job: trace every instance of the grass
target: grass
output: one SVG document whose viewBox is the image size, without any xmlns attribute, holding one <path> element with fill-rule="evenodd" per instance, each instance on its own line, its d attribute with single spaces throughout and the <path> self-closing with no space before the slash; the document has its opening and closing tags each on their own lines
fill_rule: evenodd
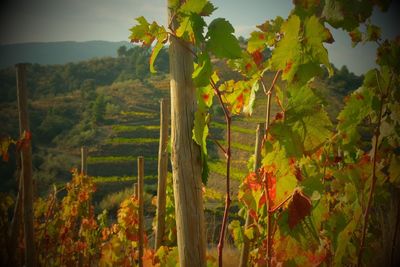
<svg viewBox="0 0 400 267">
<path fill-rule="evenodd" d="M 121 115 L 126 116 L 135 116 L 135 117 L 139 116 L 143 118 L 153 118 L 159 115 L 157 113 L 147 112 L 131 111 L 123 111 L 122 110 Z"/>
<path fill-rule="evenodd" d="M 247 134 L 254 134 L 255 132 L 255 130 L 251 129 L 249 129 L 241 127 L 235 125 L 231 125 L 231 129 L 232 131 Z M 223 123 L 215 122 L 211 122 L 211 125 L 209 126 L 219 129 L 226 129 L 226 125 Z"/>
<path fill-rule="evenodd" d="M 153 143 L 157 143 L 159 142 L 159 138 L 125 138 L 120 137 L 116 138 L 113 138 L 106 141 L 107 144 L 136 144 Z"/>
<path fill-rule="evenodd" d="M 208 164 L 210 171 L 218 174 L 224 176 L 226 176 L 226 163 L 221 161 L 214 160 L 210 160 L 209 162 L 208 160 Z M 231 165 L 231 178 L 232 178 L 238 181 L 242 181 L 243 179 L 247 174 L 247 170 L 244 171 L 240 169 L 236 168 L 233 168 Z"/>
<path fill-rule="evenodd" d="M 160 126 L 156 125 L 143 126 L 125 125 L 113 125 L 112 127 L 113 131 L 117 132 L 128 132 L 140 130 L 159 130 L 160 128 Z"/>
<path fill-rule="evenodd" d="M 117 163 L 124 162 L 133 162 L 137 160 L 137 156 L 89 156 L 88 159 L 88 163 L 108 163 L 113 162 Z M 157 160 L 157 157 L 145 157 L 144 159 L 147 161 L 152 161 Z"/>
<path fill-rule="evenodd" d="M 92 177 L 94 183 L 110 183 L 119 182 L 136 181 L 137 179 L 136 177 L 128 176 L 94 176 L 96 177 Z M 153 180 L 158 178 L 155 176 L 149 175 L 144 177 L 144 180 Z"/>
</svg>

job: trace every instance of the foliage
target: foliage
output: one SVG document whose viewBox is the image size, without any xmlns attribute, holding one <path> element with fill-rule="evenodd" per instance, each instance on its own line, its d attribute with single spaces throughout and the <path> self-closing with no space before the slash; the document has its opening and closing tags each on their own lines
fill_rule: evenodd
<svg viewBox="0 0 400 267">
<path fill-rule="evenodd" d="M 245 50 L 241 49 L 238 41 L 233 34 L 234 28 L 224 18 L 217 18 L 207 24 L 204 18 L 212 13 L 214 6 L 207 1 L 188 1 L 181 5 L 176 1 L 169 1 L 170 11 L 178 23 L 178 27 L 169 29 L 174 38 L 178 37 L 193 53 L 195 61 L 192 77 L 197 89 L 197 109 L 194 122 L 193 139 L 201 148 L 203 165 L 203 182 L 207 183 L 208 163 L 207 143 L 213 98 L 218 98 L 227 121 L 227 133 L 226 148 L 220 146 L 227 158 L 227 190 L 226 211 L 229 206 L 230 150 L 233 146 L 230 139 L 231 117 L 240 113 L 251 115 L 257 92 L 261 86 L 268 98 L 267 105 L 266 134 L 263 141 L 262 168 L 246 176 L 240 188 L 239 199 L 252 218 L 253 224 L 244 229 L 237 220 L 231 223 L 231 227 L 237 246 L 241 244 L 244 235 L 252 241 L 251 262 L 256 265 L 278 265 L 283 264 L 309 266 L 324 264 L 340 266 L 366 263 L 370 260 L 364 252 L 373 249 L 375 245 L 370 236 L 380 236 L 385 229 L 372 225 L 371 210 L 375 205 L 374 196 L 380 196 L 380 202 L 386 203 L 390 195 L 388 189 L 398 186 L 397 162 L 399 141 L 398 102 L 399 72 L 398 63 L 395 59 L 399 53 L 399 38 L 382 42 L 379 28 L 369 22 L 374 6 L 384 9 L 388 9 L 388 1 L 333 1 L 294 1 L 295 7 L 287 19 L 279 17 L 258 26 L 258 30 L 252 33 Z M 327 73 L 333 76 L 334 70 L 330 64 L 325 44 L 335 42 L 327 25 L 347 31 L 354 43 L 373 41 L 379 43 L 377 63 L 380 67 L 367 73 L 360 88 L 345 99 L 345 106 L 338 116 L 338 126 L 334 127 L 314 86 L 315 79 Z M 144 27 L 140 17 L 140 25 L 131 28 L 133 42 L 142 41 L 144 45 L 150 46 L 154 39 L 165 39 L 166 30 L 155 22 L 151 24 L 157 31 Z M 224 60 L 231 69 L 240 73 L 243 77 L 238 80 L 222 80 L 211 63 L 214 57 Z M 340 89 L 344 95 L 349 88 L 361 84 L 350 75 L 346 68 L 342 68 L 336 77 L 344 76 L 349 81 Z M 359 125 L 374 131 L 368 147 L 360 140 Z M 277 72 L 269 88 L 265 83 L 264 75 L 269 72 Z M 270 114 L 271 97 L 280 110 L 274 115 Z M 224 233 L 225 214 L 221 232 Z M 267 49 L 273 52 L 264 56 Z M 159 41 L 153 49 L 157 52 Z"/>
</svg>

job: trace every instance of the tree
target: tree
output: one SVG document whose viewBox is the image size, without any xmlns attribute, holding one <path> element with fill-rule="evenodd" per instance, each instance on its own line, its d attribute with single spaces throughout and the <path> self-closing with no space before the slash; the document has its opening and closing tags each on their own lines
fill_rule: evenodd
<svg viewBox="0 0 400 267">
<path fill-rule="evenodd" d="M 117 51 L 118 57 L 125 57 L 127 52 L 127 48 L 126 46 L 123 46 L 119 47 Z"/>
</svg>

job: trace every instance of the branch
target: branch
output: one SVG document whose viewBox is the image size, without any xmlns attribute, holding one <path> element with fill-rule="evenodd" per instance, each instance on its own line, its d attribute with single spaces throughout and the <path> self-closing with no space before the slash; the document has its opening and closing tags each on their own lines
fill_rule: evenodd
<svg viewBox="0 0 400 267">
<path fill-rule="evenodd" d="M 376 75 L 378 86 L 381 93 L 380 106 L 378 115 L 378 119 L 377 126 L 375 132 L 374 138 L 375 138 L 373 146 L 373 159 L 372 180 L 368 200 L 366 209 L 364 215 L 364 219 L 362 231 L 362 235 L 360 245 L 360 249 L 358 255 L 358 262 L 356 266 L 361 267 L 362 262 L 362 258 L 365 244 L 365 240 L 368 224 L 370 211 L 372 204 L 372 200 L 376 186 L 377 179 L 376 172 L 377 159 L 378 143 L 380 135 L 380 130 L 382 119 L 383 108 L 385 103 L 384 102 L 386 96 L 383 92 L 380 85 L 378 75 Z M 386 92 L 388 92 L 392 81 L 392 75 L 387 86 Z"/>
<path fill-rule="evenodd" d="M 229 209 L 231 201 L 230 196 L 230 175 L 231 153 L 231 115 L 228 110 L 226 106 L 223 102 L 221 94 L 212 78 L 211 77 L 210 83 L 216 94 L 223 109 L 226 121 L 227 131 L 227 148 L 225 153 L 227 159 L 226 164 L 226 194 L 224 214 L 221 228 L 218 246 L 218 261 L 219 267 L 222 267 L 222 261 L 225 233 L 228 217 Z"/>
</svg>

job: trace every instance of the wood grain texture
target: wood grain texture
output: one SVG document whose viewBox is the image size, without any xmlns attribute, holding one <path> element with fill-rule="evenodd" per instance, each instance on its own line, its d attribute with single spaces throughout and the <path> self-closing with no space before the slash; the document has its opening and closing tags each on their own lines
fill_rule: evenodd
<svg viewBox="0 0 400 267">
<path fill-rule="evenodd" d="M 200 266 L 206 266 L 206 248 L 204 214 L 202 195 L 201 168 L 201 160 L 200 147 L 192 140 L 192 131 L 194 123 L 194 115 L 196 108 L 195 88 L 192 80 L 193 64 L 193 59 L 189 44 L 185 43 L 181 40 L 171 36 L 169 49 L 170 61 L 171 118 L 171 136 L 172 152 L 171 159 L 173 176 L 176 219 L 178 248 L 181 267 L 191 266 L 195 267 Z M 176 23 L 171 24 L 173 31 Z"/>
</svg>

